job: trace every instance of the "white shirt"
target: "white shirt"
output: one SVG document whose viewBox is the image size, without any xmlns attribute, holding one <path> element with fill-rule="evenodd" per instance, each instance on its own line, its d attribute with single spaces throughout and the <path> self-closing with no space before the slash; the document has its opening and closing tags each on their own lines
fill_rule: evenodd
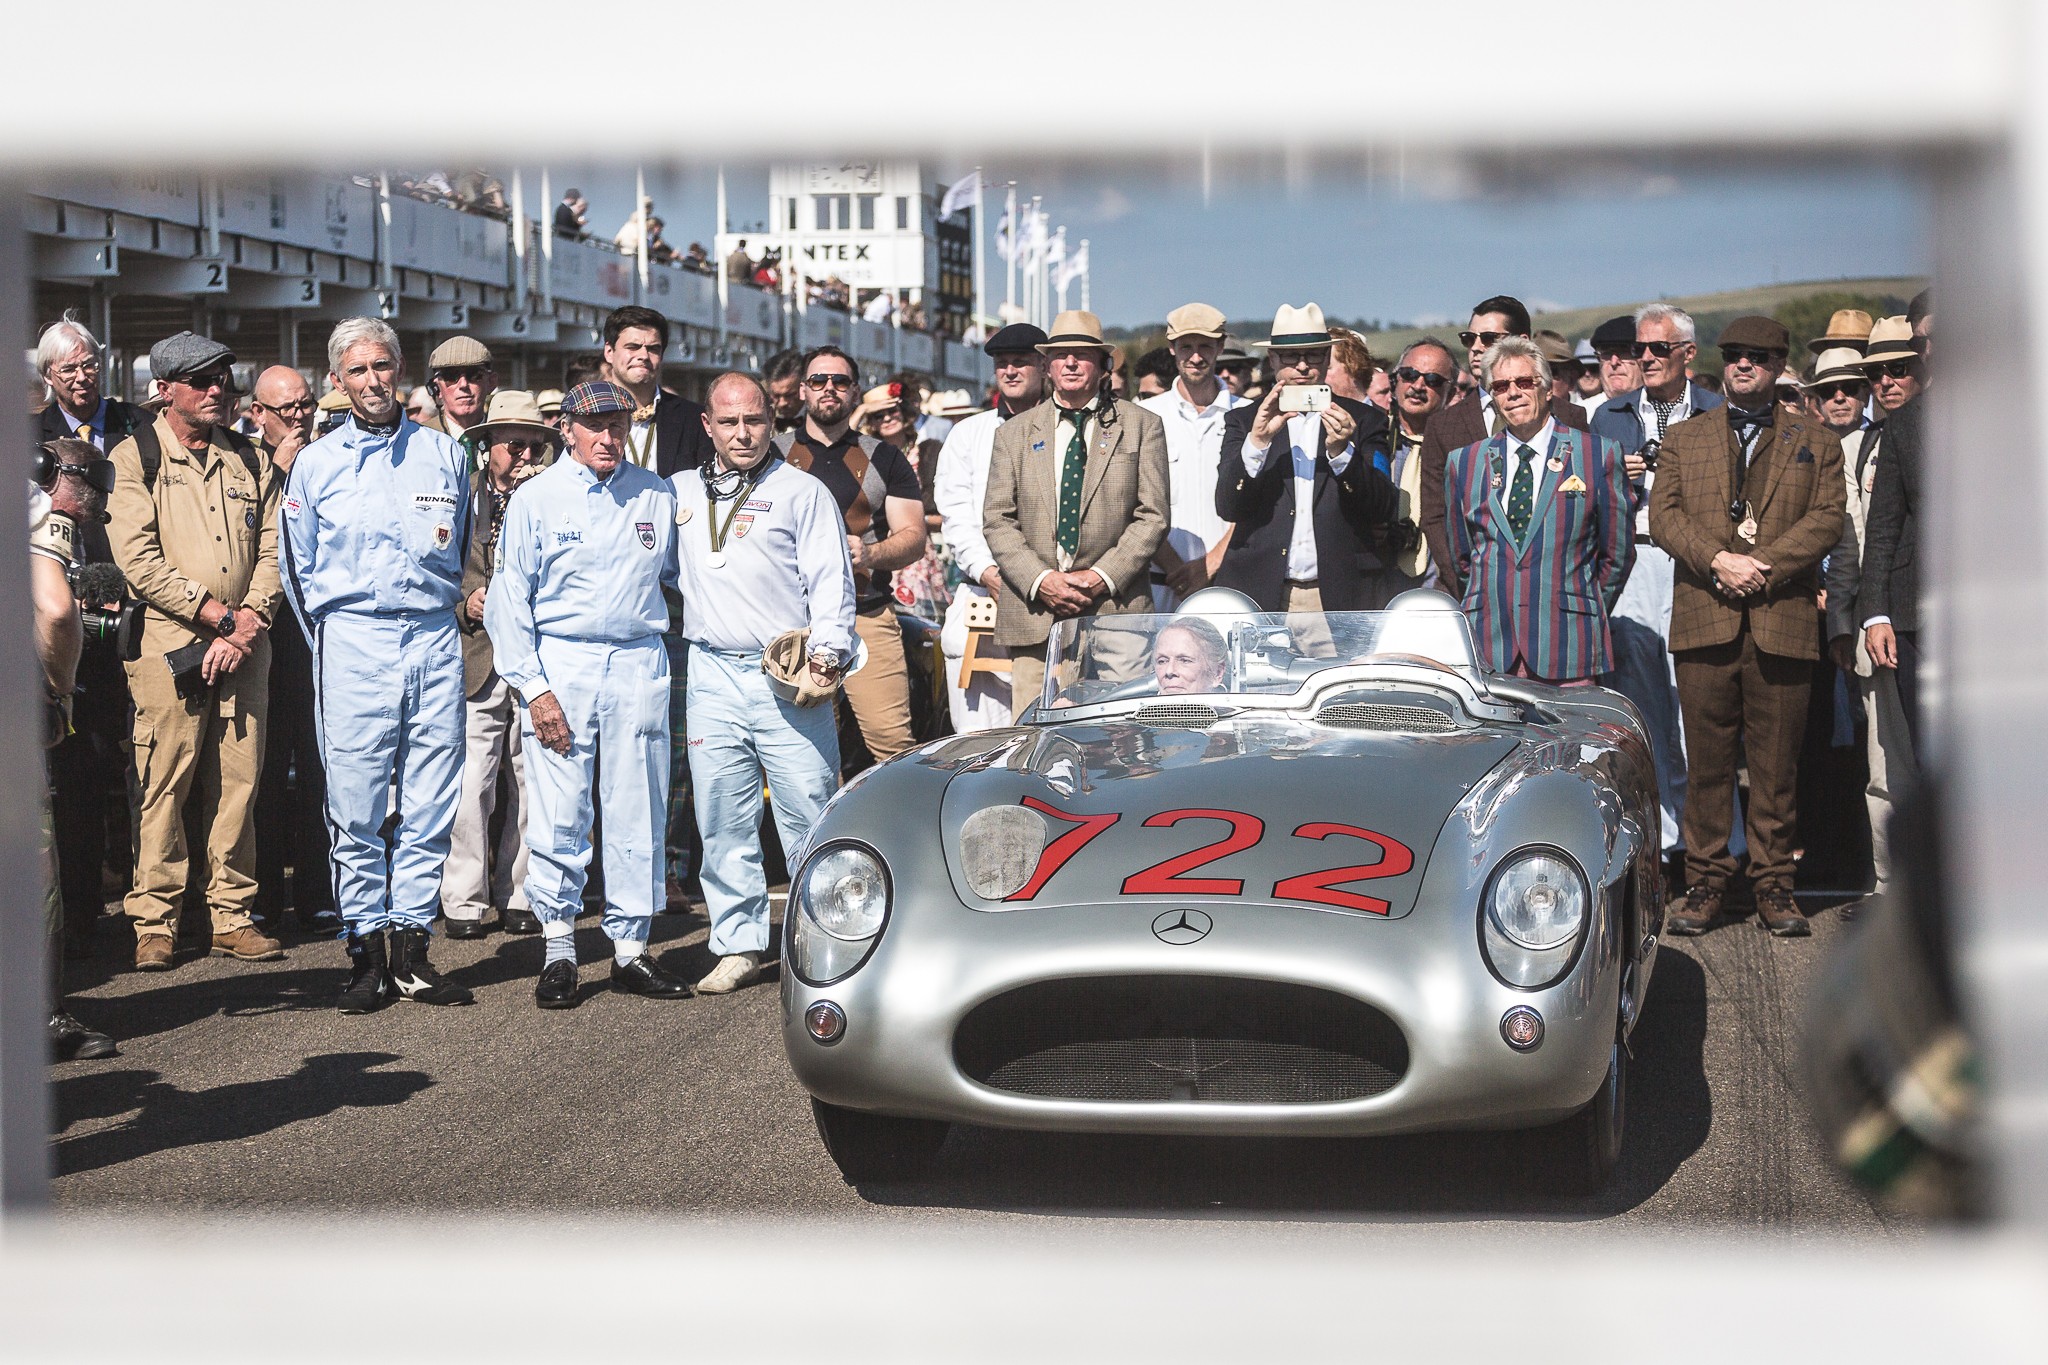
<svg viewBox="0 0 2048 1365">
<path fill-rule="evenodd" d="M 947 546 L 966 579 L 975 583 L 995 563 L 988 549 L 983 526 L 983 511 L 995 436 L 1004 419 L 998 410 L 989 410 L 957 422 L 944 439 L 933 480 L 933 499 L 942 517 L 942 532 Z"/>
<path fill-rule="evenodd" d="M 843 664 L 853 653 L 854 587 L 843 518 L 825 483 L 772 457 L 772 463 L 735 512 L 729 500 L 719 504 L 720 523 L 729 513 L 734 518 L 723 547 L 726 563 L 716 569 L 710 566 L 709 500 L 700 470 L 681 471 L 668 481 L 675 494 L 679 587 L 684 603 L 682 634 L 689 640 L 718 650 L 760 652 L 787 630 L 811 628 L 810 651 L 828 651 Z"/>
<path fill-rule="evenodd" d="M 631 422 L 626 454 L 627 461 L 635 466 L 651 471 L 655 469 L 655 420 L 651 417 L 645 421 L 635 421 Z"/>
<path fill-rule="evenodd" d="M 1289 580 L 1305 582 L 1319 578 L 1319 567 L 1313 517 L 1315 460 L 1322 420 L 1320 413 L 1299 413 L 1288 418 L 1287 430 L 1291 448 L 1295 486 L 1295 506 L 1286 573 Z M 1241 454 L 1247 473 L 1256 479 L 1265 466 L 1270 447 L 1254 446 L 1249 434 Z M 1328 462 L 1333 474 L 1343 474 L 1353 457 L 1353 446 L 1348 442 L 1341 450 L 1332 454 Z"/>
<path fill-rule="evenodd" d="M 1526 442 L 1520 441 L 1504 426 L 1501 433 L 1508 443 L 1506 479 L 1502 491 L 1502 506 L 1506 507 L 1508 496 L 1522 465 L 1526 462 L 1532 466 L 1532 491 L 1540 486 L 1543 471 L 1535 465 L 1545 457 L 1556 431 L 1555 420 L 1547 417 L 1542 427 Z M 1532 522 L 1535 515 L 1532 501 Z"/>
<path fill-rule="evenodd" d="M 1645 443 L 1658 438 L 1657 418 L 1646 387 L 1641 390 L 1637 408 Z M 1635 514 L 1635 533 L 1642 536 L 1650 535 L 1648 491 L 1654 487 L 1655 470 L 1646 470 L 1642 480 L 1645 493 L 1642 507 Z M 1688 380 L 1681 390 L 1676 407 L 1665 425 L 1666 433 L 1679 422 L 1694 415 L 1691 384 Z"/>
<path fill-rule="evenodd" d="M 1225 413 L 1250 404 L 1219 383 L 1217 399 L 1205 407 L 1197 407 L 1183 392 L 1182 381 L 1177 378 L 1168 391 L 1139 401 L 1139 406 L 1159 416 L 1165 429 L 1169 460 L 1170 496 L 1168 543 L 1183 561 L 1192 561 L 1213 551 L 1231 524 L 1216 513 L 1216 495 Z"/>
</svg>

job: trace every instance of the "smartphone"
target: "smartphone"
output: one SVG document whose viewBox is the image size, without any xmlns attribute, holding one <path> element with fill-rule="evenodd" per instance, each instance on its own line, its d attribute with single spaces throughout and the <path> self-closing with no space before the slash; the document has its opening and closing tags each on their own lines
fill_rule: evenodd
<svg viewBox="0 0 2048 1365">
<path fill-rule="evenodd" d="M 1285 385 L 1280 389 L 1279 410 L 1284 413 L 1321 413 L 1331 405 L 1332 391 L 1328 385 Z"/>
</svg>

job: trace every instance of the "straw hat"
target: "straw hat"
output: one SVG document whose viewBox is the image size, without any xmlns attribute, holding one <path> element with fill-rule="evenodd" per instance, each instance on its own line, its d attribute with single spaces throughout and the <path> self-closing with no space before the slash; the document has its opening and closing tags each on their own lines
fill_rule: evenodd
<svg viewBox="0 0 2048 1365">
<path fill-rule="evenodd" d="M 1284 304 L 1277 310 L 1268 342 L 1260 343 L 1270 349 L 1310 349 L 1330 345 L 1333 339 L 1318 304 L 1311 302 L 1299 308 Z"/>
<path fill-rule="evenodd" d="M 1901 359 L 1919 359 L 1920 352 L 1918 340 L 1913 336 L 1911 324 L 1903 314 L 1876 321 L 1870 333 L 1867 346 L 1861 362 L 1866 367 Z"/>
<path fill-rule="evenodd" d="M 543 418 L 553 418 L 559 415 L 565 395 L 562 390 L 550 388 L 539 391 L 535 396 L 535 401 Z"/>
<path fill-rule="evenodd" d="M 1101 323 L 1096 314 L 1082 310 L 1070 310 L 1061 313 L 1055 318 L 1047 340 L 1035 347 L 1039 352 L 1048 354 L 1061 350 L 1098 350 L 1108 357 L 1114 357 L 1114 348 L 1103 339 Z"/>
<path fill-rule="evenodd" d="M 1809 385 L 1819 385 L 1842 381 L 1867 382 L 1867 377 L 1860 367 L 1865 357 L 1856 349 L 1844 346 L 1822 351 L 1816 358 L 1814 372 Z"/>
<path fill-rule="evenodd" d="M 556 428 L 546 422 L 535 396 L 526 390 L 500 390 L 493 393 L 488 406 L 485 420 L 468 429 L 464 435 L 473 435 L 483 442 L 498 439 L 493 433 L 502 428 L 506 434 L 517 431 L 558 445 L 560 434 Z"/>
<path fill-rule="evenodd" d="M 1861 352 L 1872 332 L 1873 320 L 1868 313 L 1857 309 L 1842 309 L 1834 312 L 1829 321 L 1825 335 L 1810 341 L 1807 349 L 1816 354 L 1831 349 L 1846 348 Z"/>
</svg>

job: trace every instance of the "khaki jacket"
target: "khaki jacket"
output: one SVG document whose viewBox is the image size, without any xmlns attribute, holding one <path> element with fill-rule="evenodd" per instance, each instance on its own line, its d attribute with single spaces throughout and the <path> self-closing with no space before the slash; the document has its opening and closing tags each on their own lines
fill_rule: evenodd
<svg viewBox="0 0 2048 1365">
<path fill-rule="evenodd" d="M 1760 650 L 1783 657 L 1810 660 L 1819 658 L 1818 567 L 1842 534 L 1846 497 L 1840 441 L 1813 419 L 1777 409 L 1770 438 L 1764 442 L 1742 488 L 1733 487 L 1735 444 L 1726 407 L 1718 407 L 1669 428 L 1650 497 L 1650 534 L 1676 560 L 1670 643 L 1673 652 L 1725 644 L 1738 638 L 1746 620 Z M 1766 590 L 1749 600 L 1728 598 L 1713 587 L 1712 559 L 1724 549 L 1749 554 L 1772 566 Z M 1740 540 L 1729 503 L 1740 496 L 1750 503 L 1759 526 L 1754 547 Z"/>
<path fill-rule="evenodd" d="M 109 455 L 116 468 L 115 490 L 109 501 L 109 534 L 114 560 L 128 580 L 131 592 L 151 606 L 144 632 L 144 657 L 173 650 L 200 639 L 198 612 L 208 597 L 231 607 L 250 607 L 272 622 L 283 607 L 276 539 L 278 480 L 272 476 L 267 456 L 257 450 L 254 474 L 217 427 L 205 452 L 186 451 L 163 416 L 154 423 L 162 455 L 153 492 L 145 486 L 140 450 L 132 436 L 118 444 Z"/>
</svg>

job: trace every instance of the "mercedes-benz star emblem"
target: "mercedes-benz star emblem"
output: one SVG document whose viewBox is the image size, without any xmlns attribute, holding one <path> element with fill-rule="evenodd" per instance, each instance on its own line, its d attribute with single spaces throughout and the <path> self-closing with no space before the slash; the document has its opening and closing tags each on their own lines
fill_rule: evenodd
<svg viewBox="0 0 2048 1365">
<path fill-rule="evenodd" d="M 1167 911 L 1157 916 L 1152 922 L 1152 931 L 1162 942 L 1175 946 L 1192 944 L 1206 937 L 1214 926 L 1210 915 L 1198 910 L 1181 909 Z"/>
</svg>

